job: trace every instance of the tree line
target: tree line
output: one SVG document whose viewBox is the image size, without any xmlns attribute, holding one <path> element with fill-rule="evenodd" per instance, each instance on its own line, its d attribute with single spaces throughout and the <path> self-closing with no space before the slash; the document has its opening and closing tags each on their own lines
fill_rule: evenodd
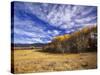
<svg viewBox="0 0 100 75">
<path fill-rule="evenodd" d="M 92 26 L 90 27 L 86 27 L 82 29 L 71 34 L 67 34 L 59 36 L 54 37 L 54 38 L 51 43 L 49 43 L 43 47 L 43 50 L 46 51 L 50 52 L 54 52 L 58 53 L 56 52 L 63 53 L 76 53 L 90 51 L 96 51 L 97 49 L 97 26 Z"/>
</svg>

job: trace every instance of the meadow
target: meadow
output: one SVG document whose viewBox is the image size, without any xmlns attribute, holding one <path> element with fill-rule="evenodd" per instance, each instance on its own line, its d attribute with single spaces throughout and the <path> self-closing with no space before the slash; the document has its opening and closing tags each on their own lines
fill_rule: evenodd
<svg viewBox="0 0 100 75">
<path fill-rule="evenodd" d="M 76 70 L 94 69 L 97 68 L 97 56 L 96 52 L 92 52 L 80 53 L 62 53 L 64 54 L 60 53 L 61 54 L 57 53 L 54 53 L 42 52 L 41 49 L 28 49 L 26 50 L 13 50 L 15 51 L 11 53 L 14 53 L 12 54 L 13 56 L 12 60 L 13 60 L 11 64 L 13 65 L 11 69 L 15 72 L 13 73 L 22 73 L 37 72 L 45 72 L 60 71 Z"/>
</svg>

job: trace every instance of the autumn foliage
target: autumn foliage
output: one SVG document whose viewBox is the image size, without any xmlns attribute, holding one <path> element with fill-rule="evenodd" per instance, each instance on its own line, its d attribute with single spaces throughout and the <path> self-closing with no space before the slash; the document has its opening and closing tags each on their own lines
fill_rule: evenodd
<svg viewBox="0 0 100 75">
<path fill-rule="evenodd" d="M 54 38 L 51 43 L 50 43 L 43 47 L 44 52 L 45 51 L 54 52 L 69 53 L 75 53 L 89 51 L 93 51 L 94 50 L 95 51 L 96 51 L 97 43 L 97 26 L 92 26 L 90 27 L 85 27 L 82 29 L 71 34 L 67 34 L 59 36 L 54 37 Z M 94 49 L 92 50 L 90 49 Z"/>
</svg>

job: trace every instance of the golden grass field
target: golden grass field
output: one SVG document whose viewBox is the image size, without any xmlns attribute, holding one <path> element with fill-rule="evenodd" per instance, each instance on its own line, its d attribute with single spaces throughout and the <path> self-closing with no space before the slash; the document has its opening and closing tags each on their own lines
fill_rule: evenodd
<svg viewBox="0 0 100 75">
<path fill-rule="evenodd" d="M 37 50 L 33 49 L 34 50 L 14 50 L 14 58 L 11 58 L 14 60 L 14 64 L 12 60 L 12 65 L 14 65 L 14 68 L 11 69 L 14 69 L 14 73 L 21 73 L 36 72 L 45 72 L 56 71 L 60 71 L 75 70 L 91 69 L 93 69 L 97 68 L 97 56 L 96 52 L 81 53 L 75 54 L 56 54 L 44 52 L 41 52 Z"/>
</svg>

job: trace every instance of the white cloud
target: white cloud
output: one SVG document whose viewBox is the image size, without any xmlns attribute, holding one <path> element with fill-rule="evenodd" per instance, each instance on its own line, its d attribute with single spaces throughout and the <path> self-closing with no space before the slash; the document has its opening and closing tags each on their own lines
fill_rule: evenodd
<svg viewBox="0 0 100 75">
<path fill-rule="evenodd" d="M 48 30 L 47 33 L 53 36 L 56 36 L 60 34 L 60 31 L 58 30 Z"/>
<path fill-rule="evenodd" d="M 70 31 L 66 30 L 65 33 L 68 34 L 72 31 Z"/>
<path fill-rule="evenodd" d="M 76 22 L 82 24 L 86 23 L 87 22 L 92 21 L 92 20 L 97 18 L 97 16 L 91 16 L 87 17 L 79 19 L 75 19 Z"/>
<path fill-rule="evenodd" d="M 53 31 L 55 35 L 58 35 L 59 33 L 59 31 L 55 30 Z"/>
<path fill-rule="evenodd" d="M 43 21 L 47 23 L 52 27 L 52 26 L 56 28 L 58 28 L 62 30 L 65 30 L 65 34 L 66 33 L 74 32 L 76 30 L 71 28 L 75 27 L 74 28 L 78 26 L 84 25 L 85 26 L 84 24 L 89 25 L 87 24 L 91 24 L 90 21 L 95 19 L 98 17 L 94 14 L 95 15 L 91 15 L 89 13 L 90 13 L 94 10 L 96 9 L 92 7 L 83 6 L 65 5 L 49 4 L 44 4 L 46 3 L 41 4 L 29 3 L 24 3 L 24 7 L 25 6 L 21 11 L 23 11 L 23 9 L 26 13 L 30 13 L 32 16 L 32 14 L 36 16 L 36 17 L 40 19 L 40 21 Z M 26 35 L 30 37 L 33 37 L 31 38 L 26 38 L 21 41 L 21 42 L 25 42 L 25 41 L 30 43 L 33 42 L 44 42 L 43 38 L 44 39 L 47 38 L 52 39 L 52 36 L 55 36 L 60 34 L 62 32 L 56 29 L 52 29 L 54 30 L 49 29 L 49 26 L 47 30 L 46 28 L 46 24 L 45 26 L 43 26 L 39 23 L 29 18 L 29 17 L 23 20 L 24 19 L 20 19 L 17 15 L 14 15 L 14 33 L 21 35 L 21 36 Z M 19 41 L 18 39 L 21 39 L 17 37 L 17 41 Z M 45 40 L 49 42 L 51 40 Z M 27 16 L 27 14 L 23 14 L 26 16 Z M 75 24 L 78 23 L 77 25 Z M 88 16 L 87 13 L 88 14 L 89 14 Z M 86 14 L 87 16 L 85 16 Z M 93 22 L 92 24 L 94 24 Z"/>
<path fill-rule="evenodd" d="M 26 6 L 32 13 L 37 15 L 37 17 L 49 23 L 51 23 L 49 24 L 56 27 L 60 27 L 65 29 L 65 28 L 69 27 L 70 28 L 69 26 L 64 26 L 66 25 L 70 25 L 71 27 L 72 17 L 76 18 L 75 21 L 80 23 L 81 21 L 82 23 L 86 21 L 91 20 L 90 17 L 89 19 L 87 15 L 84 19 L 81 17 L 92 12 L 92 10 L 96 9 L 94 7 L 84 6 L 79 5 L 75 6 L 67 5 L 63 5 L 51 4 L 53 5 L 46 3 L 48 4 L 44 3 L 39 5 L 38 3 L 38 5 L 33 3 L 29 3 L 31 4 L 26 4 Z M 43 12 L 45 11 L 49 13 L 47 13 Z M 77 19 L 78 18 L 80 19 Z"/>
<path fill-rule="evenodd" d="M 58 9 L 55 8 L 55 7 L 51 9 L 51 11 L 47 16 L 47 21 L 51 23 L 51 25 L 53 25 L 57 27 L 61 26 L 61 24 L 66 23 L 71 21 L 71 17 L 70 12 L 71 12 L 70 8 L 65 6 L 65 5 L 58 7 Z"/>
<path fill-rule="evenodd" d="M 18 43 L 25 44 L 25 43 L 30 44 L 34 42 L 30 39 L 28 38 L 15 38 L 14 43 Z"/>
</svg>

